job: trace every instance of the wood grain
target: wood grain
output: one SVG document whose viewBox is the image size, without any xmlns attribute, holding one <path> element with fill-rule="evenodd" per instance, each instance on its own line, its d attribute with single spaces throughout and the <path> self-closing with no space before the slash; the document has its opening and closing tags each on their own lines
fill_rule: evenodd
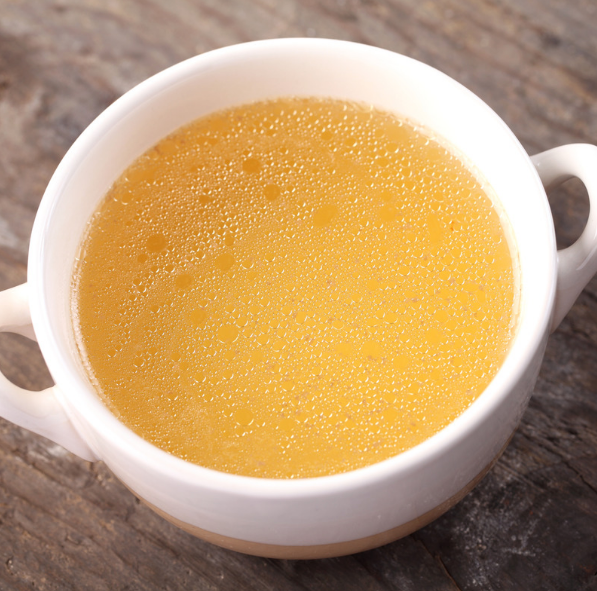
<svg viewBox="0 0 597 591">
<path fill-rule="evenodd" d="M 170 525 L 142 505 L 101 465 L 82 462 L 55 444 L 0 421 L 0 590 L 120 589 L 323 590 L 586 590 L 597 589 L 597 281 L 593 280 L 549 342 L 545 361 L 533 398 L 516 435 L 500 461 L 476 489 L 442 518 L 407 538 L 376 550 L 344 558 L 305 562 L 268 560 L 236 554 L 199 541 Z M 38 203 L 57 163 L 88 123 L 121 94 L 150 75 L 189 56 L 229 44 L 270 37 L 314 36 L 347 39 L 383 47 L 428 62 L 468 86 L 502 116 L 530 153 L 569 142 L 597 143 L 597 3 L 593 0 L 233 0 L 145 0 L 0 0 L 0 290 L 26 281 L 28 239 Z M 38 390 L 52 383 L 36 345 L 16 335 L 0 335 L 0 369 L 19 385 Z M 588 213 L 588 201 L 581 183 L 572 181 L 551 195 L 559 246 L 569 245 L 582 229 Z"/>
</svg>

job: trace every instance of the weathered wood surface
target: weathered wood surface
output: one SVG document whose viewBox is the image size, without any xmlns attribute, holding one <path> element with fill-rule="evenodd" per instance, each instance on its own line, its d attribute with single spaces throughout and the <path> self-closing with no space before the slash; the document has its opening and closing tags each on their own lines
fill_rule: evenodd
<svg viewBox="0 0 597 591">
<path fill-rule="evenodd" d="M 138 502 L 101 464 L 87 464 L 52 443 L 0 421 L 0 589 L 113 589 L 372 590 L 597 590 L 597 281 L 592 281 L 550 342 L 534 397 L 513 440 L 498 464 L 466 499 L 434 523 L 407 538 L 374 551 L 338 559 L 302 562 L 267 560 L 237 554 L 203 543 L 169 525 Z M 571 142 L 597 143 L 597 2 L 591 0 L 181 0 L 0 0 L 0 290 L 25 281 L 28 238 L 42 192 L 59 160 L 84 127 L 113 100 L 142 79 L 182 59 L 213 48 L 253 39 L 290 36 L 320 36 L 360 41 L 410 55 L 443 70 L 475 91 L 504 118 L 530 153 Z M 21 386 L 40 389 L 52 383 L 35 344 L 15 335 L 0 335 L 0 369 Z M 580 182 L 572 183 L 552 196 L 558 240 L 566 246 L 580 233 L 589 208 Z"/>
</svg>

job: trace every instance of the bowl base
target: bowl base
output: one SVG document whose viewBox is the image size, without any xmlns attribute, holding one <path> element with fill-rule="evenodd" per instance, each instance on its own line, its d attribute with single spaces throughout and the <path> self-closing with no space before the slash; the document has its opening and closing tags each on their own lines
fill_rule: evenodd
<svg viewBox="0 0 597 591">
<path fill-rule="evenodd" d="M 263 557 L 281 559 L 317 559 L 343 556 L 369 550 L 397 540 L 404 537 L 425 526 L 439 517 L 458 502 L 476 486 L 487 473 L 499 458 L 511 439 L 506 444 L 489 464 L 474 478 L 464 487 L 454 495 L 436 507 L 415 519 L 396 527 L 377 534 L 353 540 L 326 544 L 303 546 L 278 545 L 255 542 L 238 539 L 214 533 L 184 522 L 166 513 L 141 497 L 140 500 L 163 518 L 187 532 L 199 538 L 221 547 L 241 553 Z"/>
</svg>

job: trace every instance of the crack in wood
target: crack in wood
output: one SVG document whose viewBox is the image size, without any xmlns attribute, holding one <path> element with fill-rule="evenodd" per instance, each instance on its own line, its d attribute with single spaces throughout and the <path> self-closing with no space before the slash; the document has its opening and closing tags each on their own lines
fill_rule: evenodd
<svg viewBox="0 0 597 591">
<path fill-rule="evenodd" d="M 588 487 L 592 492 L 597 495 L 597 488 L 590 484 L 584 477 L 581 472 L 570 463 L 572 461 L 586 459 L 586 456 L 574 457 L 567 458 L 563 456 L 561 452 L 554 444 L 548 445 L 543 440 L 533 437 L 527 433 L 520 433 L 520 435 L 528 440 L 541 449 L 556 456 L 559 461 L 551 463 L 536 469 L 528 472 L 524 475 L 510 469 L 508 470 L 515 475 L 518 480 L 526 482 L 539 490 L 544 490 L 539 485 L 527 476 L 543 470 L 547 468 L 553 468 L 559 465 L 564 465 L 577 475 L 582 483 Z M 506 469 L 504 465 L 502 468 Z"/>
<path fill-rule="evenodd" d="M 597 304 L 597 295 L 593 293 L 590 289 L 586 288 L 581 293 L 579 297 L 585 298 L 585 297 L 590 300 L 594 303 Z"/>
<path fill-rule="evenodd" d="M 571 339 L 575 339 L 586 344 L 595 345 L 595 340 L 592 335 L 581 328 L 578 327 L 572 315 L 567 320 L 566 324 L 569 326 L 570 330 L 566 330 L 565 326 L 557 329 L 560 336 L 564 336 Z"/>
<path fill-rule="evenodd" d="M 428 549 L 426 545 L 420 537 L 415 534 L 412 534 L 412 538 L 420 544 L 429 555 L 439 566 L 441 571 L 445 574 L 449 581 L 454 587 L 458 591 L 462 591 L 461 587 L 457 583 L 453 576 L 451 574 L 441 558 L 440 553 L 434 554 Z"/>
<path fill-rule="evenodd" d="M 586 480 L 582 473 L 571 464 L 568 461 L 564 460 L 563 463 L 574 472 L 585 485 L 597 495 L 597 487 L 594 486 Z"/>
<path fill-rule="evenodd" d="M 435 556 L 435 557 L 441 568 L 454 586 L 457 591 L 462 591 L 460 587 L 445 565 L 439 554 Z"/>
</svg>

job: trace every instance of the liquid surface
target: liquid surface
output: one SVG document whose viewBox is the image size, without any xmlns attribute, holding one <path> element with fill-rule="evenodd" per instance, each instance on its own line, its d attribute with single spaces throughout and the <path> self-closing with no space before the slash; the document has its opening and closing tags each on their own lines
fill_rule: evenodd
<svg viewBox="0 0 597 591">
<path fill-rule="evenodd" d="M 74 277 L 75 332 L 92 381 L 111 410 L 137 434 L 181 458 L 216 470 L 258 477 L 285 478 L 312 477 L 347 471 L 389 458 L 427 439 L 463 412 L 492 380 L 507 352 L 515 326 L 516 280 L 507 239 L 491 200 L 471 171 L 433 138 L 389 114 L 346 102 L 314 99 L 284 99 L 236 108 L 203 118 L 164 139 L 132 165 L 114 185 L 91 221 Z"/>
</svg>

